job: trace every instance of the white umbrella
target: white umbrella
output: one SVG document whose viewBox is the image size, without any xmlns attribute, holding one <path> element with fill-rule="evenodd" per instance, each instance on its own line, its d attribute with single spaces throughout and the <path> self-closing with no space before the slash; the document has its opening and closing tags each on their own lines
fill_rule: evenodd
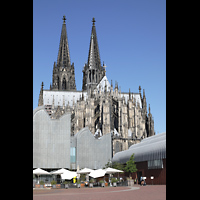
<svg viewBox="0 0 200 200">
<path fill-rule="evenodd" d="M 124 171 L 112 168 L 108 168 L 104 169 L 106 172 L 106 174 L 110 174 L 119 172 L 123 172 Z"/>
<path fill-rule="evenodd" d="M 68 172 L 70 171 L 63 168 L 56 171 L 50 173 L 53 174 L 63 174 L 64 172 Z"/>
<path fill-rule="evenodd" d="M 34 174 L 38 175 L 38 184 L 39 182 L 39 175 L 43 174 L 50 174 L 50 173 L 42 169 L 38 168 L 34 170 L 33 169 L 33 174 Z"/>
<path fill-rule="evenodd" d="M 106 174 L 111 174 L 118 173 L 118 179 L 119 177 L 119 172 L 123 172 L 124 171 L 112 168 L 107 168 L 103 170 L 107 171 L 106 172 Z M 109 179 L 110 179 L 110 178 L 109 177 Z"/>
<path fill-rule="evenodd" d="M 72 178 L 77 176 L 77 172 L 67 171 L 65 172 L 62 174 L 61 173 L 61 178 L 64 179 L 68 179 L 68 180 L 72 179 Z"/>
<path fill-rule="evenodd" d="M 87 168 L 85 168 L 80 170 L 76 173 L 82 174 L 86 174 L 92 172 L 94 170 Z"/>
<path fill-rule="evenodd" d="M 93 171 L 94 170 L 87 168 L 85 168 L 80 170 L 76 173 L 81 174 L 86 174 L 86 181 L 89 181 L 89 173 Z"/>
<path fill-rule="evenodd" d="M 101 177 L 105 175 L 106 171 L 102 169 L 97 169 L 99 170 L 94 170 L 88 175 L 94 178 L 96 178 Z"/>
</svg>

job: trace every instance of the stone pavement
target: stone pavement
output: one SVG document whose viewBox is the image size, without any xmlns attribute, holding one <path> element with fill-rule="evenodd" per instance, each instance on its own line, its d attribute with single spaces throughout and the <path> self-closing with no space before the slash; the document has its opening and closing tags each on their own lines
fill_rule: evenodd
<svg viewBox="0 0 200 200">
<path fill-rule="evenodd" d="M 33 190 L 33 200 L 66 200 L 70 199 L 77 200 L 103 200 L 107 199 L 112 200 L 119 200 L 123 199 L 128 200 L 166 200 L 166 185 L 152 185 L 142 186 L 136 185 L 133 187 L 108 187 L 100 188 L 102 187 L 92 188 L 80 188 L 58 189 L 54 189 L 46 190 L 48 189 Z"/>
</svg>

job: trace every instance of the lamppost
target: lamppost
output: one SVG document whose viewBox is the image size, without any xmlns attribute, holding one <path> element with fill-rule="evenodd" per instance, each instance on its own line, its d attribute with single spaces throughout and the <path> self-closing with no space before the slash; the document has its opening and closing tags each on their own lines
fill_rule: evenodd
<svg viewBox="0 0 200 200">
<path fill-rule="evenodd" d="M 153 182 L 154 176 L 152 176 L 150 177 L 152 181 L 152 184 L 153 186 Z"/>
</svg>

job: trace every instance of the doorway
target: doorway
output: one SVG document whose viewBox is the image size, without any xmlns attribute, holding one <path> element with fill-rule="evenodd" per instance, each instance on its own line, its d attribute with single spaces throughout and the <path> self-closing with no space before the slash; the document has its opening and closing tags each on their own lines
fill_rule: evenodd
<svg viewBox="0 0 200 200">
<path fill-rule="evenodd" d="M 138 183 L 139 185 L 141 181 L 140 180 L 141 176 L 142 178 L 142 171 L 138 171 L 137 174 L 138 179 Z"/>
</svg>

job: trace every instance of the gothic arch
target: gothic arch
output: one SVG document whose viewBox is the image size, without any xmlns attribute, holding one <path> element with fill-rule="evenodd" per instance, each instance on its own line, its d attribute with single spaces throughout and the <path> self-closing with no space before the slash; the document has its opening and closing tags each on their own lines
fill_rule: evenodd
<svg viewBox="0 0 200 200">
<path fill-rule="evenodd" d="M 67 84 L 65 76 L 64 77 L 62 81 L 62 90 L 66 90 L 67 88 Z"/>
<path fill-rule="evenodd" d="M 59 76 L 57 76 L 57 84 L 59 90 Z"/>
</svg>

